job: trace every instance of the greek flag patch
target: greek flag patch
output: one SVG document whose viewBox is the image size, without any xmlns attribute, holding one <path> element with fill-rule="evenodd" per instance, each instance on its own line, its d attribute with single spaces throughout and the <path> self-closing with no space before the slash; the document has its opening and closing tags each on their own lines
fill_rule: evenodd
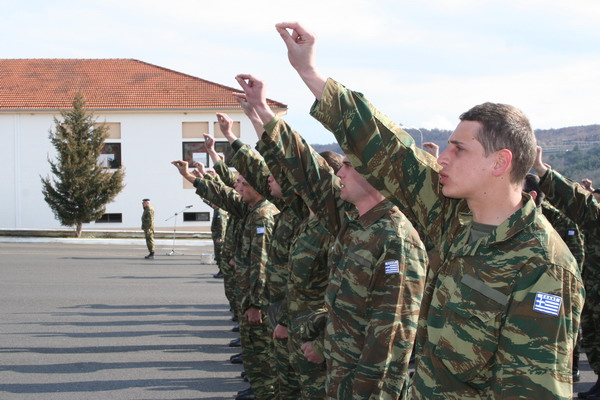
<svg viewBox="0 0 600 400">
<path fill-rule="evenodd" d="M 561 297 L 541 292 L 537 292 L 535 300 L 533 310 L 550 315 L 558 316 L 562 301 Z"/>
<path fill-rule="evenodd" d="M 259 234 L 264 234 L 265 232 L 265 228 L 263 227 L 259 227 L 256 229 L 256 233 Z"/>
<path fill-rule="evenodd" d="M 385 261 L 384 266 L 385 264 L 385 273 L 388 274 L 392 274 L 399 273 L 399 264 L 398 260 L 392 260 L 388 261 Z"/>
<path fill-rule="evenodd" d="M 573 236 L 575 235 L 575 231 L 573 230 L 568 230 L 568 236 Z"/>
</svg>

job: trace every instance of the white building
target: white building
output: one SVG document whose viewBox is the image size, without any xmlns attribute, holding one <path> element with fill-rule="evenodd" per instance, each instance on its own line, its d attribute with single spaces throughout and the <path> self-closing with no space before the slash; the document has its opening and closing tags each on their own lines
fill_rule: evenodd
<svg viewBox="0 0 600 400">
<path fill-rule="evenodd" d="M 176 222 L 178 230 L 205 230 L 210 224 L 211 210 L 198 198 L 192 185 L 182 179 L 170 161 L 185 158 L 202 158 L 210 166 L 203 148 L 203 132 L 213 134 L 219 142 L 217 149 L 223 151 L 228 144 L 219 131 L 215 112 L 228 113 L 235 122 L 235 130 L 244 142 L 253 144 L 257 140 L 252 126 L 231 94 L 239 90 L 133 59 L 22 59 L 12 60 L 2 59 L 0 63 L 0 159 L 5 161 L 0 180 L 2 203 L 0 210 L 0 229 L 43 229 L 62 228 L 43 198 L 40 177 L 50 175 L 48 156 L 55 161 L 55 151 L 49 140 L 49 131 L 54 129 L 54 118 L 60 118 L 60 110 L 70 109 L 76 92 L 81 92 L 98 123 L 106 123 L 109 127 L 110 136 L 105 147 L 107 165 L 125 168 L 125 188 L 107 208 L 103 220 L 85 224 L 83 229 L 140 229 L 143 198 L 150 198 L 155 209 L 156 230 L 171 230 Z M 284 113 L 288 107 L 281 103 L 270 100 L 270 105 L 276 113 Z"/>
</svg>

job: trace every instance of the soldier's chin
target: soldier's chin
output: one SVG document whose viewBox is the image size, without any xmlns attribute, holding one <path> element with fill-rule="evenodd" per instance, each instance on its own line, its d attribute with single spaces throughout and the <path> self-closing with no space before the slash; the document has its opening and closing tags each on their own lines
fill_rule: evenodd
<svg viewBox="0 0 600 400">
<path fill-rule="evenodd" d="M 449 189 L 448 186 L 441 185 L 441 189 L 442 193 L 445 197 L 459 199 L 462 197 L 458 196 Z"/>
</svg>

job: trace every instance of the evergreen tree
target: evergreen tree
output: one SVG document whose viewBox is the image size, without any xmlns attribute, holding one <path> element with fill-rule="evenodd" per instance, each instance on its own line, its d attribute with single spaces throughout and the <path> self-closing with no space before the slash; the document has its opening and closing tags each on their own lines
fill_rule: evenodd
<svg viewBox="0 0 600 400">
<path fill-rule="evenodd" d="M 61 112 L 62 121 L 54 118 L 55 132 L 49 131 L 49 138 L 57 153 L 57 162 L 48 159 L 53 177 L 40 177 L 43 185 L 42 191 L 45 199 L 57 219 L 62 225 L 75 227 L 76 236 L 80 237 L 83 223 L 98 220 L 105 212 L 105 206 L 115 198 L 123 188 L 124 171 L 120 169 L 113 171 L 103 168 L 99 163 L 99 158 L 108 134 L 106 125 L 94 125 L 93 115 L 87 111 L 83 95 L 77 94 L 73 101 L 73 109 Z"/>
</svg>

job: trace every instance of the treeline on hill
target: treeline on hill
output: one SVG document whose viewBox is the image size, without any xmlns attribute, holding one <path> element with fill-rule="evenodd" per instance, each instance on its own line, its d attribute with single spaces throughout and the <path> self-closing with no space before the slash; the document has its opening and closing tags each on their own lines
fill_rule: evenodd
<svg viewBox="0 0 600 400">
<path fill-rule="evenodd" d="M 582 149 L 577 145 L 570 151 L 555 153 L 544 156 L 544 161 L 551 165 L 557 171 L 569 178 L 575 181 L 580 181 L 584 178 L 592 179 L 594 187 L 600 187 L 600 145 L 596 145 L 586 150 Z"/>
<path fill-rule="evenodd" d="M 544 148 L 544 160 L 564 175 L 574 180 L 579 181 L 584 178 L 592 179 L 596 187 L 600 187 L 600 125 L 568 127 L 555 129 L 540 129 L 535 131 L 538 144 Z M 422 142 L 433 142 L 440 146 L 440 152 L 446 148 L 448 139 L 453 131 L 437 129 L 412 129 L 406 129 L 414 138 L 419 147 Z M 314 149 L 319 152 L 327 150 L 342 153 L 341 149 L 337 143 L 328 144 L 313 144 Z"/>
</svg>

